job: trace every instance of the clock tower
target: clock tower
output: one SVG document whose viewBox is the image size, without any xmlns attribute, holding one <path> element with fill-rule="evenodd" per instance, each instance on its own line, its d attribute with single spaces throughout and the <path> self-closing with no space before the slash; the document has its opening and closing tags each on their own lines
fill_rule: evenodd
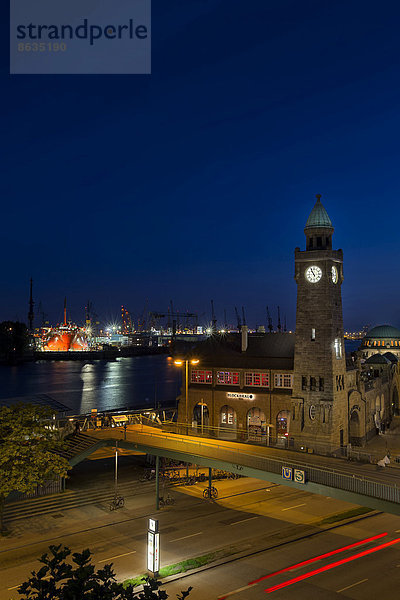
<svg viewBox="0 0 400 600">
<path fill-rule="evenodd" d="M 295 344 L 294 373 L 290 435 L 297 450 L 301 446 L 322 451 L 334 450 L 348 443 L 346 379 L 346 367 L 344 346 L 341 289 L 343 278 L 343 250 L 332 250 L 332 237 L 334 230 L 330 219 L 321 201 L 321 196 L 317 194 L 317 201 L 308 219 L 304 230 L 306 237 L 306 250 L 295 249 L 295 278 L 297 287 L 296 338 Z"/>
</svg>

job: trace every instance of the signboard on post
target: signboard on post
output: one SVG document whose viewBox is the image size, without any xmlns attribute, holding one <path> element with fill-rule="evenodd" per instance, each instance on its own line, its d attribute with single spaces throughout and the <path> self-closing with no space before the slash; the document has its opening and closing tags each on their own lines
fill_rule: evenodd
<svg viewBox="0 0 400 600">
<path fill-rule="evenodd" d="M 154 577 L 158 577 L 159 567 L 160 552 L 159 535 L 158 528 L 159 524 L 158 520 L 154 519 L 149 519 L 148 527 L 147 540 L 147 569 Z"/>
</svg>

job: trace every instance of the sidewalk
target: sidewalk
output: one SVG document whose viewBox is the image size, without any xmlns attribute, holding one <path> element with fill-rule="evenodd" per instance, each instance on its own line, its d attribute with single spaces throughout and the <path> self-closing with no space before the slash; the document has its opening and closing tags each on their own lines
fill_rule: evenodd
<svg viewBox="0 0 400 600">
<path fill-rule="evenodd" d="M 376 435 L 363 447 L 353 447 L 352 450 L 355 453 L 359 452 L 360 456 L 365 455 L 370 455 L 371 459 L 371 462 L 375 463 L 389 453 L 391 460 L 389 467 L 400 468 L 400 462 L 396 462 L 396 458 L 400 458 L 400 417 L 394 417 L 390 427 L 390 429 L 386 429 L 384 434 Z"/>
</svg>

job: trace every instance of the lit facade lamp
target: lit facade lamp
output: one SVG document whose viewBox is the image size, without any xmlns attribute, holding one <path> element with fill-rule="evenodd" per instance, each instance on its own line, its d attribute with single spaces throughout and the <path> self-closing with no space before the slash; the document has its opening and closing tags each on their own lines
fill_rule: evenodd
<svg viewBox="0 0 400 600">
<path fill-rule="evenodd" d="M 192 358 L 194 359 L 177 359 L 173 361 L 176 366 L 181 366 L 185 365 L 185 415 L 186 431 L 186 435 L 188 435 L 188 367 L 189 363 L 194 366 L 200 362 L 199 359 Z"/>
</svg>

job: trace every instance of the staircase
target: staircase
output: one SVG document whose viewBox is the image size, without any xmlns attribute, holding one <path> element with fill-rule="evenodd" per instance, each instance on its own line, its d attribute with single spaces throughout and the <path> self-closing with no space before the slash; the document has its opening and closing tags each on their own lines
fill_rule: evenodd
<svg viewBox="0 0 400 600">
<path fill-rule="evenodd" d="M 59 512 L 93 504 L 100 504 L 107 509 L 109 504 L 114 496 L 114 487 L 111 482 L 107 487 L 102 486 L 76 491 L 68 490 L 62 493 L 14 502 L 6 503 L 4 513 L 5 522 L 9 522 L 44 515 L 51 515 L 55 518 L 65 516 Z M 143 483 L 133 480 L 133 481 L 122 483 L 118 485 L 118 493 L 126 498 L 141 494 L 150 492 L 154 487 L 154 482 L 147 483 Z"/>
<path fill-rule="evenodd" d="M 72 434 L 65 438 L 64 443 L 65 446 L 63 450 L 56 452 L 60 455 L 67 459 L 72 466 L 76 464 L 85 458 L 91 453 L 90 450 L 98 444 L 103 445 L 104 442 L 96 437 L 87 435 L 83 433 L 79 433 L 75 434 Z M 83 454 L 81 459 L 81 455 Z"/>
</svg>

